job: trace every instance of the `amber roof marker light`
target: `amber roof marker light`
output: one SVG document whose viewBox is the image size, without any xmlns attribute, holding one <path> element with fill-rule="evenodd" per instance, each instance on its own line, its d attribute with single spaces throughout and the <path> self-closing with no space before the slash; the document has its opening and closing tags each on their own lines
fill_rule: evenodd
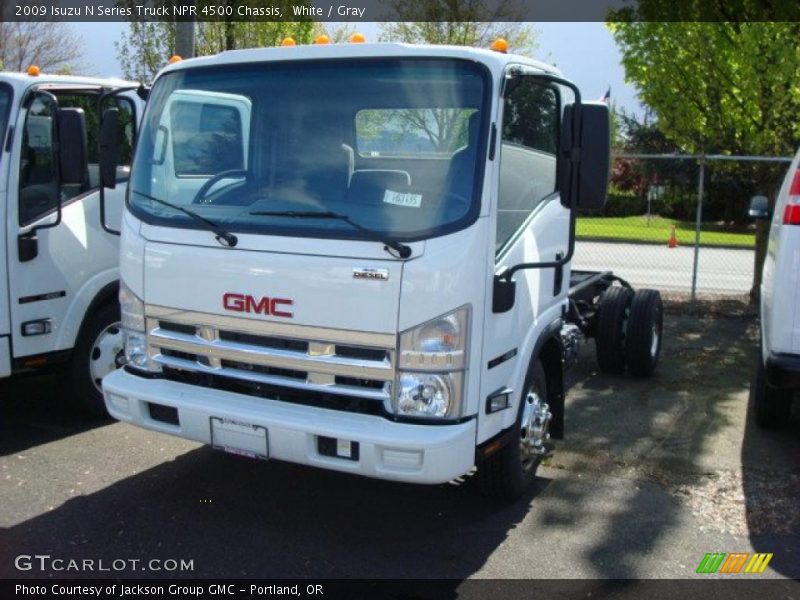
<svg viewBox="0 0 800 600">
<path fill-rule="evenodd" d="M 492 43 L 489 48 L 494 51 L 504 53 L 508 53 L 509 45 L 507 40 L 503 38 L 496 38 Z"/>
</svg>

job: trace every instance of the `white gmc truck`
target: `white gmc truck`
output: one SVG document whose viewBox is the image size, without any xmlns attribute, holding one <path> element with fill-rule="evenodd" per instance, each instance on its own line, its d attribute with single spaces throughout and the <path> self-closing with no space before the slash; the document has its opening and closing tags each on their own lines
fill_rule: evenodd
<svg viewBox="0 0 800 600">
<path fill-rule="evenodd" d="M 609 162 L 609 119 L 606 105 L 581 103 L 578 89 L 552 68 L 521 56 L 480 49 L 389 44 L 341 44 L 234 51 L 172 64 L 158 75 L 150 95 L 133 163 L 122 227 L 120 298 L 127 364 L 102 380 L 107 409 L 114 417 L 153 430 L 198 441 L 241 455 L 282 460 L 373 477 L 419 483 L 444 483 L 477 467 L 481 485 L 492 495 L 514 498 L 523 492 L 564 427 L 564 366 L 573 361 L 582 338 L 595 336 L 601 369 L 646 377 L 655 369 L 661 343 L 661 301 L 656 291 L 637 291 L 609 273 L 570 273 L 576 212 L 604 205 Z"/>
<path fill-rule="evenodd" d="M 0 378 L 66 365 L 74 397 L 93 413 L 106 414 L 99 382 L 105 374 L 117 368 L 123 355 L 118 303 L 118 231 L 121 217 L 122 190 L 103 189 L 107 185 L 126 179 L 138 121 L 144 104 L 129 81 L 47 75 L 32 66 L 27 73 L 0 72 L 0 224 L 0 354 Z M 99 112 L 108 110 L 117 115 L 115 131 L 109 131 L 101 151 Z M 98 155 L 115 153 L 120 166 L 102 177 Z"/>
</svg>

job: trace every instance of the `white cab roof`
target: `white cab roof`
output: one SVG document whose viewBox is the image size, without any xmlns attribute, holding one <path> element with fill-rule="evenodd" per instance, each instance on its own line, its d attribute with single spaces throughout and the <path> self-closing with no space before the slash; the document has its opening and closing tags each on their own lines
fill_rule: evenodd
<svg viewBox="0 0 800 600">
<path fill-rule="evenodd" d="M 25 73 L 1 71 L 0 74 L 0 81 L 9 84 L 14 90 L 15 94 L 19 93 L 34 85 L 93 86 L 115 87 L 130 86 L 136 86 L 138 83 L 116 78 L 104 78 L 73 76 L 53 75 L 43 73 L 36 76 L 32 76 Z"/>
<path fill-rule="evenodd" d="M 352 58 L 409 57 L 419 58 L 424 57 L 458 58 L 479 62 L 487 66 L 494 73 L 500 73 L 507 64 L 523 64 L 532 68 L 560 76 L 560 72 L 550 65 L 519 55 L 502 53 L 486 49 L 456 46 L 401 44 L 397 43 L 340 43 L 342 44 L 304 45 L 237 50 L 223 52 L 216 55 L 184 60 L 167 66 L 159 74 L 196 67 L 263 62 L 301 60 L 318 60 Z"/>
</svg>

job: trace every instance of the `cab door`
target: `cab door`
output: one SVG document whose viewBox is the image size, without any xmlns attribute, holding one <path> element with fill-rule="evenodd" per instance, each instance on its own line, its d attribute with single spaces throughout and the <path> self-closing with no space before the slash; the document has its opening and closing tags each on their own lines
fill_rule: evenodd
<svg viewBox="0 0 800 600">
<path fill-rule="evenodd" d="M 9 177 L 7 233 L 6 247 L 8 256 L 11 333 L 15 359 L 71 349 L 88 307 L 100 289 L 118 279 L 118 238 L 102 229 L 100 216 L 98 159 L 97 154 L 98 115 L 97 104 L 101 90 L 95 87 L 83 89 L 51 89 L 34 93 L 18 116 Z M 86 133 L 86 174 L 83 183 L 64 183 L 60 174 L 58 112 L 60 108 L 71 108 L 83 113 Z M 130 159 L 135 111 L 131 100 L 126 100 L 120 107 L 128 112 L 128 135 L 119 150 L 120 157 Z M 110 204 L 118 204 L 121 210 L 124 185 L 115 190 L 107 190 Z"/>
<path fill-rule="evenodd" d="M 4 140 L 0 147 L 0 223 L 5 223 L 7 219 L 7 197 L 10 153 L 5 148 L 6 133 L 14 97 L 12 86 L 5 82 L 0 82 L 0 140 Z M 5 253 L 0 250 L 0 377 L 10 376 L 11 370 L 10 321 L 7 269 L 8 265 Z M 0 248 L 5 248 L 6 230 L 0 226 Z"/>
<path fill-rule="evenodd" d="M 499 169 L 491 218 L 494 222 L 494 271 L 486 282 L 487 290 L 493 290 L 494 275 L 517 264 L 554 261 L 565 256 L 569 247 L 570 212 L 562 206 L 557 189 L 557 151 L 559 140 L 561 104 L 559 88 L 534 76 L 520 76 L 511 90 L 507 90 L 501 106 L 502 124 L 498 126 Z M 557 325 L 568 290 L 569 273 L 567 265 L 561 269 L 538 269 L 517 271 L 513 278 L 516 282 L 515 303 L 509 311 L 496 313 L 489 308 L 485 317 L 483 375 L 481 382 L 481 414 L 478 437 L 479 443 L 513 424 L 531 352 L 536 341 L 547 328 Z M 504 390 L 510 395 L 511 407 L 491 414 L 485 410 L 486 399 Z"/>
</svg>

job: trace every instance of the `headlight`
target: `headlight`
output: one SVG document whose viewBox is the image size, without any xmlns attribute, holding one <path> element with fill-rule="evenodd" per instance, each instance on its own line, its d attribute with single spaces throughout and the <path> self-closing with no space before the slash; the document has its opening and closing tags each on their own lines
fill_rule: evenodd
<svg viewBox="0 0 800 600">
<path fill-rule="evenodd" d="M 460 418 L 463 414 L 463 387 L 468 349 L 468 326 L 470 313 L 468 307 L 463 307 L 453 312 L 442 316 L 402 333 L 399 340 L 398 373 L 393 400 L 390 407 L 392 412 L 401 416 L 428 418 Z"/>
<path fill-rule="evenodd" d="M 160 367 L 149 360 L 145 327 L 144 303 L 122 281 L 120 285 L 119 298 L 124 339 L 125 356 L 127 364 L 141 370 L 152 371 L 160 371 Z"/>
<path fill-rule="evenodd" d="M 395 412 L 400 415 L 407 416 L 443 418 L 456 418 L 461 416 L 461 390 L 463 379 L 463 373 L 447 374 L 415 373 L 401 372 L 397 389 Z"/>
</svg>

